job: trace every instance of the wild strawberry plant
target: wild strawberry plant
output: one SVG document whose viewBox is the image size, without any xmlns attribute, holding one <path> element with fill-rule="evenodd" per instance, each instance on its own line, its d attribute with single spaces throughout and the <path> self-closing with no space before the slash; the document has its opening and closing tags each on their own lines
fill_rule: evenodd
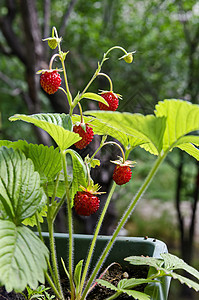
<svg viewBox="0 0 199 300">
<path fill-rule="evenodd" d="M 57 263 L 54 239 L 54 222 L 58 213 L 64 202 L 68 203 L 67 208 L 69 239 L 67 267 L 63 261 L 63 266 L 69 278 L 71 299 L 85 299 L 107 255 L 119 233 L 141 197 L 153 179 L 155 174 L 167 155 L 176 147 L 186 152 L 199 161 L 199 137 L 196 132 L 199 128 L 199 106 L 182 100 L 170 99 L 159 102 L 155 107 L 154 114 L 145 116 L 140 114 L 122 113 L 116 111 L 120 96 L 113 91 L 113 85 L 109 76 L 101 71 L 104 62 L 109 59 L 109 54 L 114 50 L 122 51 L 124 55 L 120 58 L 129 63 L 133 62 L 133 52 L 128 52 L 120 46 L 115 46 L 109 49 L 103 56 L 90 80 L 83 90 L 73 97 L 69 87 L 65 62 L 68 52 L 61 51 L 61 39 L 53 26 L 52 37 L 45 39 L 52 49 L 58 48 L 58 52 L 52 56 L 49 65 L 49 69 L 38 71 L 42 88 L 48 93 L 54 93 L 59 89 L 65 94 L 70 108 L 69 114 L 45 113 L 30 115 L 15 115 L 10 117 L 10 121 L 23 121 L 34 125 L 46 131 L 52 138 L 57 146 L 48 147 L 43 145 L 29 144 L 23 140 L 14 141 L 0 140 L 0 283 L 8 290 L 23 291 L 27 285 L 32 289 L 36 289 L 39 283 L 47 281 L 52 288 L 57 299 L 64 299 Z M 131 169 L 136 163 L 128 160 L 129 155 L 136 147 L 140 147 L 157 157 L 153 166 L 138 192 L 123 215 L 115 231 L 100 257 L 98 262 L 88 278 L 89 267 L 99 231 L 116 186 L 125 184 L 131 179 L 132 173 Z M 121 150 L 121 156 L 117 161 L 109 162 L 116 164 L 113 176 L 113 183 L 95 229 L 92 242 L 87 257 L 84 262 L 80 261 L 77 266 L 73 266 L 73 219 L 72 212 L 73 206 L 77 214 L 89 216 L 97 211 L 100 205 L 100 193 L 98 184 L 93 182 L 90 173 L 91 168 L 101 164 L 95 157 L 99 150 L 109 144 Z M 87 146 L 96 134 L 102 136 L 101 144 L 97 150 L 83 161 L 81 157 L 71 146 L 81 149 Z M 128 294 L 139 300 L 150 299 L 147 294 L 128 291 L 139 283 L 121 282 L 116 289 L 119 294 L 126 289 Z M 97 94 L 89 91 L 92 83 L 99 76 L 104 76 L 108 80 L 110 89 Z M 99 102 L 100 110 L 82 112 L 81 101 L 86 98 Z M 46 216 L 49 234 L 50 250 L 45 246 L 41 229 L 42 221 Z M 69 156 L 72 162 L 72 177 L 69 173 L 67 162 Z M 60 62 L 60 69 L 53 69 L 53 64 L 56 57 Z M 39 236 L 35 235 L 29 227 L 36 224 Z M 189 285 L 199 291 L 199 284 L 189 281 Z M 79 107 L 80 115 L 73 115 L 75 106 Z M 114 141 L 106 141 L 106 135 L 114 138 Z M 63 74 L 65 85 L 61 84 L 61 74 Z M 148 282 L 156 278 L 147 278 Z"/>
</svg>

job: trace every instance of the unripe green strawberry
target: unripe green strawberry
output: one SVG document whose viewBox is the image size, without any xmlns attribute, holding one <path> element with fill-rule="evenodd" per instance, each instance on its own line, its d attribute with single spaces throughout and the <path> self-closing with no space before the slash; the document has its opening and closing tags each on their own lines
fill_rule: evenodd
<svg viewBox="0 0 199 300">
<path fill-rule="evenodd" d="M 116 183 L 118 185 L 122 185 L 127 183 L 131 179 L 132 173 L 132 172 L 129 166 L 125 166 L 117 165 L 114 170 L 113 175 L 113 179 Z"/>
<path fill-rule="evenodd" d="M 89 124 L 78 124 L 80 125 L 75 125 L 73 128 L 73 132 L 77 133 L 83 138 L 79 141 L 75 143 L 75 145 L 78 149 L 82 149 L 86 147 L 92 140 L 94 135 L 93 130 L 92 128 L 87 125 Z"/>
<path fill-rule="evenodd" d="M 101 92 L 101 97 L 103 97 L 109 105 L 109 106 L 106 105 L 100 102 L 99 101 L 99 106 L 100 110 L 113 111 L 114 111 L 118 108 L 119 102 L 118 96 L 115 93 L 111 92 L 103 92 L 102 94 Z"/>
<path fill-rule="evenodd" d="M 61 78 L 59 73 L 55 70 L 48 70 L 50 71 L 45 71 L 45 72 L 41 74 L 40 79 L 40 83 L 43 89 L 49 94 L 53 94 L 57 91 L 61 84 Z"/>
<path fill-rule="evenodd" d="M 51 49 L 55 49 L 57 46 L 58 45 L 57 38 L 52 38 L 50 39 L 49 37 L 48 41 L 48 45 Z"/>
<path fill-rule="evenodd" d="M 90 192 L 86 191 L 79 191 L 75 194 L 74 201 L 74 206 L 75 210 L 78 215 L 89 216 L 92 214 L 93 214 L 99 209 L 99 205 L 100 201 L 98 197 Z"/>
</svg>

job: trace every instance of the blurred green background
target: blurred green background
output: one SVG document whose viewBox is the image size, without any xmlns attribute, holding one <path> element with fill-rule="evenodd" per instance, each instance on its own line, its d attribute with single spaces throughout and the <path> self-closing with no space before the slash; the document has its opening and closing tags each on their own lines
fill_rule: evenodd
<svg viewBox="0 0 199 300">
<path fill-rule="evenodd" d="M 14 140 L 21 138 L 33 143 L 37 142 L 49 145 L 51 141 L 43 132 L 34 129 L 27 124 L 18 122 L 14 124 L 10 123 L 8 117 L 16 113 L 22 113 L 29 114 L 41 112 L 68 112 L 67 101 L 60 91 L 53 95 L 47 95 L 41 89 L 39 83 L 39 75 L 35 74 L 39 69 L 48 68 L 48 63 L 54 51 L 49 49 L 46 42 L 42 42 L 42 38 L 50 37 L 52 27 L 56 26 L 59 33 L 63 38 L 62 47 L 64 51 L 70 51 L 66 60 L 66 65 L 71 92 L 74 97 L 77 92 L 82 90 L 91 77 L 103 55 L 111 47 L 117 45 L 124 47 L 128 51 L 136 51 L 133 64 L 126 64 L 117 58 L 123 55 L 119 50 L 112 52 L 110 58 L 104 65 L 102 71 L 106 73 L 112 78 L 114 92 L 121 94 L 123 97 L 118 110 L 143 113 L 152 113 L 155 105 L 158 101 L 168 98 L 184 99 L 193 103 L 199 103 L 199 1 L 185 0 L 173 0 L 157 1 L 105 0 L 100 1 L 90 0 L 72 0 L 68 1 L 54 0 L 32 1 L 14 0 L 0 1 L 0 138 Z M 186 261 L 199 269 L 199 209 L 197 209 L 199 188 L 199 171 L 198 162 L 184 154 L 174 150 L 168 158 L 126 225 L 122 234 L 154 237 L 166 242 L 170 251 L 180 256 Z M 137 162 L 132 181 L 124 187 L 118 187 L 113 201 L 114 221 L 109 224 L 111 228 L 115 226 L 116 220 L 120 218 L 120 213 L 128 204 L 136 192 L 155 159 L 140 149 L 135 149 L 131 158 Z M 173 282 L 169 300 L 180 299 L 198 299 L 198 294 L 189 292 Z M 96 93 L 100 90 L 109 88 L 107 80 L 99 77 L 92 85 L 90 90 Z M 84 101 L 83 109 L 97 109 L 97 104 L 91 101 Z M 109 186 L 110 180 L 105 180 L 103 184 Z M 111 169 L 107 176 L 111 179 Z"/>
</svg>

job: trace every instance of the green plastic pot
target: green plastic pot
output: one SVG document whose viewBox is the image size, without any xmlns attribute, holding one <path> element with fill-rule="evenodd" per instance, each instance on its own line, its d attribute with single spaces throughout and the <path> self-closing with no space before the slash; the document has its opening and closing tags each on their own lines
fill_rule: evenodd
<svg viewBox="0 0 199 300">
<path fill-rule="evenodd" d="M 114 262 L 117 262 L 122 265 L 129 265 L 129 263 L 124 261 L 124 258 L 135 255 L 140 257 L 140 255 L 153 257 L 160 258 L 160 253 L 167 253 L 168 251 L 166 244 L 164 242 L 154 239 L 150 238 L 132 237 L 118 237 L 109 253 L 105 262 L 106 266 Z M 167 300 L 170 283 L 170 277 L 163 277 L 157 282 L 152 284 L 148 284 L 146 288 L 145 287 L 145 292 L 151 296 L 151 300 Z M 87 256 L 88 250 L 92 240 L 93 236 L 89 235 L 75 234 L 74 237 L 74 266 L 81 260 L 85 260 Z M 61 271 L 61 275 L 63 275 L 63 269 L 60 262 L 62 257 L 66 263 L 67 262 L 68 234 L 56 233 L 55 236 L 55 240 L 57 251 L 57 256 Z M 107 236 L 99 236 L 96 245 L 94 253 L 92 258 L 91 267 L 94 266 L 107 243 L 111 237 Z M 43 236 L 48 244 L 48 233 L 43 233 Z M 151 269 L 148 271 L 151 272 Z"/>
</svg>

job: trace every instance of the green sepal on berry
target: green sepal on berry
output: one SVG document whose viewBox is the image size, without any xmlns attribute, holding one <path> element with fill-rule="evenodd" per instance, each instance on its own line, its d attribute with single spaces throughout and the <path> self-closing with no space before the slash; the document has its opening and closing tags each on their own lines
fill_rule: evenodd
<svg viewBox="0 0 199 300">
<path fill-rule="evenodd" d="M 99 192 L 99 191 L 101 188 L 102 187 L 98 184 L 94 184 L 93 180 L 91 180 L 91 182 L 87 187 L 87 188 L 84 187 L 80 185 L 80 189 L 83 191 L 93 193 L 91 194 L 97 195 L 98 193 L 98 195 L 106 193 L 107 192 Z"/>
<path fill-rule="evenodd" d="M 123 161 L 123 158 L 118 156 L 118 160 L 112 161 L 111 162 L 117 165 L 124 166 L 135 167 L 136 163 L 136 161 L 131 161 L 129 160 Z"/>
<path fill-rule="evenodd" d="M 102 192 L 98 192 L 99 188 L 100 188 L 98 184 L 93 185 L 93 181 L 91 181 L 90 185 L 86 188 L 82 186 L 80 186 L 81 191 L 79 191 L 75 194 L 74 199 L 74 208 L 77 214 L 80 215 L 85 216 L 89 216 L 95 213 L 96 213 L 99 208 L 100 202 L 99 197 L 98 199 L 97 194 L 102 194 Z"/>
<path fill-rule="evenodd" d="M 123 161 L 123 160 L 120 156 L 119 159 L 115 161 L 111 161 L 111 162 L 116 164 L 116 166 L 113 173 L 113 179 L 117 185 L 121 185 L 125 184 L 130 181 L 131 177 L 132 179 L 132 174 L 131 167 L 134 167 L 135 165 L 135 161 L 128 161 L 130 160 Z"/>
</svg>

